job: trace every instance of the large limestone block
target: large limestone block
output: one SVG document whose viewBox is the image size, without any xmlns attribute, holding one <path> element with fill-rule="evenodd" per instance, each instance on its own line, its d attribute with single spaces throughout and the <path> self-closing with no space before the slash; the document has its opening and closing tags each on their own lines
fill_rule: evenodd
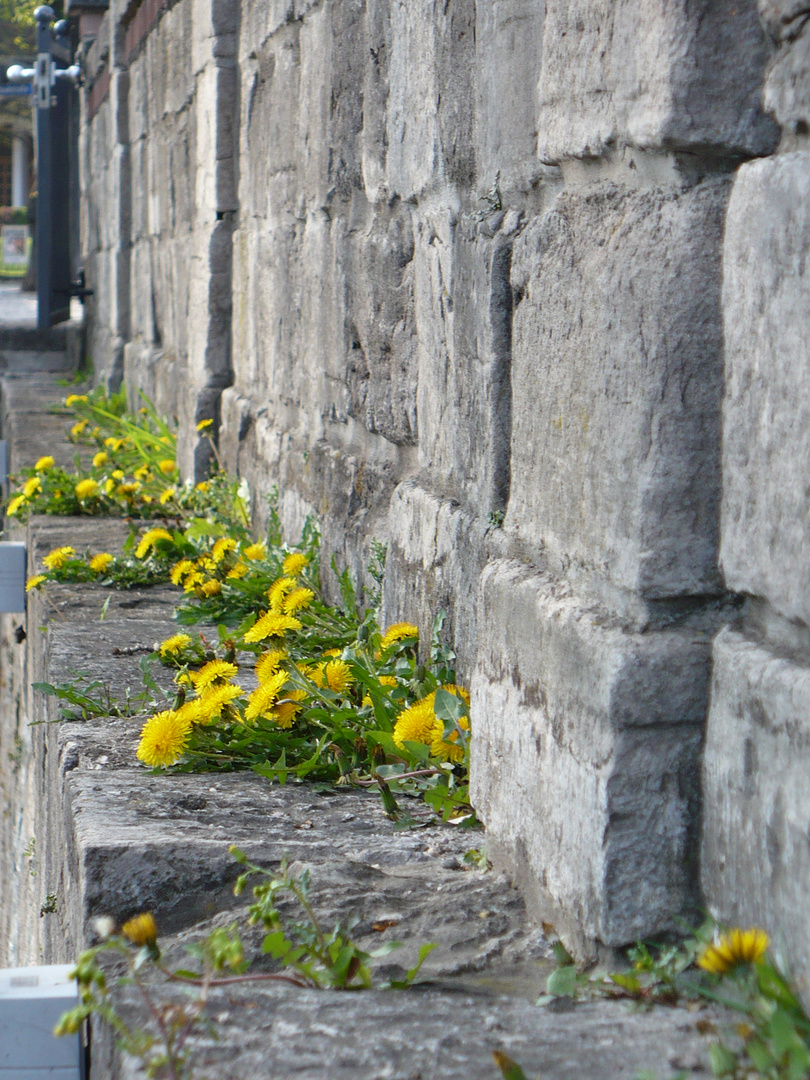
<svg viewBox="0 0 810 1080">
<path fill-rule="evenodd" d="M 553 162 L 572 157 L 598 157 L 617 144 L 627 143 L 646 148 L 679 149 L 712 149 L 745 155 L 767 152 L 775 143 L 776 129 L 760 109 L 760 87 L 768 48 L 753 0 L 600 0 L 549 0 L 546 9 L 539 93 L 538 150 L 541 160 Z"/>
<path fill-rule="evenodd" d="M 799 135 L 807 135 L 810 130 L 810 30 L 805 20 L 802 24 L 802 31 L 796 35 L 795 39 L 784 45 L 778 52 L 769 70 L 764 92 L 764 104 L 782 125 Z"/>
<path fill-rule="evenodd" d="M 301 27 L 300 44 L 301 61 L 298 142 L 298 158 L 301 169 L 302 193 L 309 205 L 319 206 L 330 205 L 336 197 L 347 196 L 361 184 L 359 150 L 359 138 L 363 124 L 363 76 L 367 55 L 364 45 L 363 5 L 360 0 L 342 0 L 337 4 L 326 4 L 308 14 Z"/>
<path fill-rule="evenodd" d="M 797 32 L 804 24 L 807 14 L 807 0 L 757 0 L 761 17 L 769 32 L 777 39 L 788 38 Z"/>
<path fill-rule="evenodd" d="M 518 301 L 513 322 L 511 491 L 506 526 L 538 558 L 542 554 L 559 570 L 596 569 L 621 587 L 654 597 L 717 592 L 716 554 L 719 489 L 719 419 L 722 378 L 722 329 L 720 309 L 720 249 L 728 183 L 714 180 L 685 192 L 623 189 L 606 182 L 559 195 L 548 213 L 532 222 L 515 243 L 512 278 Z"/>
<path fill-rule="evenodd" d="M 238 84 L 237 74 L 233 66 L 211 63 L 198 75 L 195 114 L 197 125 L 194 135 L 195 171 L 194 205 L 196 219 L 213 223 L 216 219 L 216 215 L 235 211 L 237 207 L 236 174 L 236 131 Z"/>
<path fill-rule="evenodd" d="M 447 618 L 442 638 L 451 640 L 458 657 L 460 678 L 467 681 L 473 667 L 477 645 L 476 605 L 474 600 L 486 558 L 485 535 L 486 523 L 455 501 L 442 498 L 410 478 L 399 485 L 391 497 L 387 536 L 389 545 L 383 593 L 382 617 L 387 626 L 402 619 L 419 625 L 423 646 L 427 647 L 434 619 L 442 612 Z"/>
<path fill-rule="evenodd" d="M 414 302 L 414 239 L 410 208 L 395 203 L 392 207 L 366 207 L 362 225 L 358 220 L 349 232 L 346 270 L 348 351 L 346 377 L 350 395 L 349 414 L 370 431 L 399 444 L 413 444 L 417 439 L 417 347 Z"/>
<path fill-rule="evenodd" d="M 419 463 L 434 485 L 446 495 L 473 504 L 482 517 L 505 508 L 509 492 L 509 464 L 512 385 L 510 379 L 513 302 L 510 276 L 513 244 L 521 218 L 516 212 L 470 213 L 459 217 L 449 210 L 421 215 L 416 224 L 416 316 L 419 374 L 418 385 Z"/>
<path fill-rule="evenodd" d="M 502 189 L 528 189 L 538 179 L 540 167 L 536 157 L 538 93 L 544 14 L 544 5 L 536 0 L 476 0 L 475 42 L 476 55 L 475 118 L 476 170 L 479 186 L 488 188 L 498 175 Z"/>
<path fill-rule="evenodd" d="M 810 912 L 807 901 L 810 878 L 810 850 L 807 831 L 810 818 L 810 670 L 805 662 L 795 662 L 731 630 L 723 630 L 714 643 L 712 690 L 704 762 L 704 801 L 701 870 L 703 892 L 714 916 L 733 925 L 760 925 L 770 933 L 791 964 L 792 972 L 807 999 L 810 982 Z"/>
<path fill-rule="evenodd" d="M 709 670 L 709 642 L 684 631 L 632 634 L 609 622 L 602 612 L 584 608 L 558 584 L 519 565 L 498 560 L 484 570 L 479 598 L 480 649 L 472 683 L 472 798 L 487 827 L 487 851 L 517 879 L 536 915 L 548 920 L 578 949 L 587 952 L 594 942 L 617 946 L 670 928 L 679 913 L 690 912 L 697 899 L 696 855 L 699 808 L 699 767 Z"/>
<path fill-rule="evenodd" d="M 727 218 L 724 271 L 724 300 L 727 382 L 724 409 L 723 459 L 724 469 L 721 560 L 728 588 L 765 597 L 782 615 L 810 623 L 810 526 L 807 478 L 810 468 L 810 372 L 806 360 L 810 320 L 810 271 L 806 265 L 810 238 L 810 153 L 792 153 L 743 166 L 735 183 Z"/>
<path fill-rule="evenodd" d="M 253 217 L 267 217 L 272 208 L 279 215 L 297 210 L 299 97 L 300 93 L 300 26 L 296 23 L 280 31 L 245 59 L 241 67 L 242 78 L 241 97 L 240 180 L 239 199 L 241 211 Z"/>
<path fill-rule="evenodd" d="M 470 182 L 474 165 L 472 133 L 475 20 L 474 0 L 464 0 L 451 4 L 438 0 L 396 0 L 391 4 L 386 125 L 388 194 L 408 199 L 447 183 Z M 369 133 L 378 138 L 379 123 L 372 117 Z"/>
</svg>

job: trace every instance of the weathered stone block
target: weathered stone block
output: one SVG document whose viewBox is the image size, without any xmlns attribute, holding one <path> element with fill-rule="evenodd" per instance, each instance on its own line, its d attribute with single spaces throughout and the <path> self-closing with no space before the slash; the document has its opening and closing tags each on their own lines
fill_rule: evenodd
<svg viewBox="0 0 810 1080">
<path fill-rule="evenodd" d="M 520 221 L 518 213 L 468 214 L 459 219 L 450 211 L 422 215 L 418 221 L 416 252 L 416 316 L 419 370 L 417 406 L 419 419 L 419 462 L 435 486 L 449 497 L 466 499 L 483 515 L 505 508 L 509 492 L 509 466 L 512 386 L 510 380 L 513 302 L 510 275 L 513 243 Z"/>
<path fill-rule="evenodd" d="M 802 27 L 808 14 L 806 0 L 758 0 L 758 5 L 761 17 L 768 30 L 777 40 L 791 37 Z"/>
<path fill-rule="evenodd" d="M 792 973 L 807 1000 L 810 963 L 807 950 L 810 921 L 807 902 L 807 883 L 810 878 L 810 851 L 807 840 L 810 801 L 807 780 L 810 764 L 810 671 L 806 663 L 791 660 L 733 630 L 723 630 L 714 642 L 712 687 L 703 770 L 704 812 L 701 863 L 702 886 L 709 908 L 716 917 L 733 925 L 765 927 L 790 963 Z"/>
<path fill-rule="evenodd" d="M 349 414 L 368 429 L 398 444 L 414 444 L 417 433 L 417 347 L 414 307 L 414 241 L 410 208 L 395 204 L 388 212 L 378 207 L 349 232 L 346 265 L 348 353 L 346 364 L 346 378 L 350 396 Z"/>
<path fill-rule="evenodd" d="M 696 853 L 700 795 L 698 778 L 709 668 L 709 643 L 698 635 L 675 630 L 642 635 L 626 632 L 598 610 L 583 609 L 564 586 L 515 564 L 498 560 L 486 566 L 479 595 L 479 653 L 472 683 L 472 796 L 487 827 L 487 849 L 524 889 L 533 912 L 549 921 L 581 951 L 588 952 L 596 941 L 615 946 L 668 929 L 679 912 L 690 912 L 697 899 Z"/>
<path fill-rule="evenodd" d="M 363 4 L 358 0 L 344 0 L 339 4 L 326 4 L 308 14 L 301 27 L 300 44 L 301 53 L 300 98 L 295 104 L 298 109 L 298 155 L 301 171 L 302 195 L 309 206 L 330 206 L 335 198 L 346 197 L 361 184 L 358 138 L 363 126 L 363 71 L 367 58 L 364 42 Z"/>
<path fill-rule="evenodd" d="M 807 135 L 810 130 L 810 28 L 804 21 L 802 31 L 791 41 L 780 48 L 769 70 L 764 91 L 764 104 L 782 125 L 798 135 Z"/>
<path fill-rule="evenodd" d="M 810 275 L 806 258 L 810 235 L 810 153 L 792 153 L 743 166 L 735 183 L 727 217 L 723 287 L 727 373 L 724 412 L 723 460 L 724 470 L 721 561 L 729 589 L 762 596 L 786 617 L 810 623 L 810 528 L 807 477 L 810 470 L 810 372 L 804 358 L 810 326 Z"/>
<path fill-rule="evenodd" d="M 761 77 L 769 51 L 753 0 L 678 0 L 674 4 L 655 0 L 553 0 L 546 5 L 539 93 L 538 150 L 541 160 L 553 162 L 572 157 L 598 157 L 618 144 L 627 143 L 649 149 L 707 149 L 745 155 L 766 152 L 775 145 L 777 130 L 760 109 Z"/>
<path fill-rule="evenodd" d="M 407 480 L 398 486 L 391 497 L 387 536 L 389 545 L 383 593 L 382 617 L 386 625 L 402 620 L 415 622 L 420 628 L 422 645 L 427 648 L 434 618 L 442 612 L 449 618 L 442 639 L 450 639 L 460 659 L 459 678 L 468 681 L 478 641 L 475 597 L 486 557 L 485 537 L 486 521 L 455 501 L 443 498 L 419 485 L 415 480 Z"/>
<path fill-rule="evenodd" d="M 541 555 L 559 569 L 594 568 L 620 586 L 653 597 L 717 592 L 716 552 L 719 491 L 719 419 L 722 378 L 722 329 L 720 307 L 720 260 L 723 217 L 730 185 L 714 180 L 685 192 L 623 189 L 605 182 L 559 195 L 548 213 L 532 222 L 515 243 L 512 278 L 518 301 L 513 322 L 511 491 L 506 526 L 538 559 Z"/>
<path fill-rule="evenodd" d="M 474 166 L 472 135 L 474 50 L 474 0 L 465 0 L 449 5 L 437 0 L 420 3 L 396 3 L 391 5 L 386 133 L 387 143 L 387 187 L 389 196 L 396 195 L 409 199 L 445 183 L 470 182 Z M 372 123 L 370 130 L 376 131 L 378 126 Z"/>
<path fill-rule="evenodd" d="M 477 0 L 475 27 L 476 75 L 475 82 L 475 120 L 476 172 L 479 187 L 489 188 L 499 174 L 502 189 L 528 189 L 538 179 L 540 166 L 536 158 L 538 94 L 544 15 L 544 5 L 532 0 Z"/>
</svg>

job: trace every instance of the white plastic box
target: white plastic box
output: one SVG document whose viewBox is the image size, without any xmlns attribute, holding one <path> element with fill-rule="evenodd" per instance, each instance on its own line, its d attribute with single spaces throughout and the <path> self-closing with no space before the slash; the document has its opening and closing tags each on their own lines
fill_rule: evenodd
<svg viewBox="0 0 810 1080">
<path fill-rule="evenodd" d="M 78 1004 L 76 982 L 67 978 L 74 965 L 54 965 L 0 970 L 0 1080 L 85 1080 L 84 1057 L 81 1035 L 59 1037 L 53 1036 L 53 1030 L 62 1013 Z"/>
<path fill-rule="evenodd" d="M 27 557 L 25 543 L 0 541 L 0 613 L 24 613 L 26 609 L 25 592 Z"/>
</svg>

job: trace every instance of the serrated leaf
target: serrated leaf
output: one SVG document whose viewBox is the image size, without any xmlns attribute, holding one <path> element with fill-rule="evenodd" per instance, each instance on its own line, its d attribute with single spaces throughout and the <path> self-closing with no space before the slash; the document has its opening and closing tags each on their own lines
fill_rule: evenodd
<svg viewBox="0 0 810 1080">
<path fill-rule="evenodd" d="M 549 975 L 547 982 L 546 989 L 547 993 L 551 994 L 557 997 L 564 996 L 574 996 L 577 988 L 577 970 L 575 966 L 569 965 L 557 969 Z"/>
</svg>

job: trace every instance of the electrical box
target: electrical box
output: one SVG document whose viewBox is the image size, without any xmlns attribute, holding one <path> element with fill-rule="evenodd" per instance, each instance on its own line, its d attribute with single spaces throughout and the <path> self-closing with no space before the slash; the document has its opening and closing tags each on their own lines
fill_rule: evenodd
<svg viewBox="0 0 810 1080">
<path fill-rule="evenodd" d="M 24 613 L 26 609 L 25 598 L 25 591 L 27 560 L 26 546 L 24 543 L 3 541 L 0 545 L 0 613 Z"/>
<path fill-rule="evenodd" d="M 53 1030 L 62 1013 L 74 1007 L 78 1001 L 76 983 L 67 977 L 76 965 L 54 965 L 0 970 L 0 1080 L 85 1080 L 84 1055 L 81 1034 L 59 1037 L 53 1036 Z"/>
</svg>

